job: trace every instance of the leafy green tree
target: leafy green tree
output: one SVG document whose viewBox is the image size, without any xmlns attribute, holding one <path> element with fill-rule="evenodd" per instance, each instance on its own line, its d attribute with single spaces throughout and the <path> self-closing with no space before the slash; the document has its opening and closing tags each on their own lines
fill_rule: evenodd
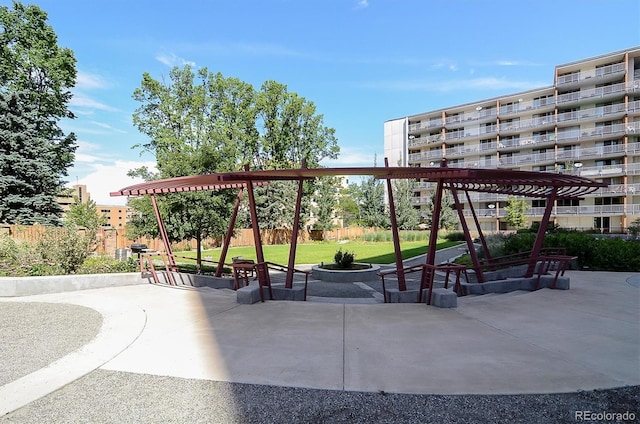
<svg viewBox="0 0 640 424">
<path fill-rule="evenodd" d="M 504 208 L 506 213 L 505 216 L 505 221 L 509 225 L 518 229 L 525 228 L 527 221 L 526 212 L 529 208 L 526 201 L 523 199 L 518 199 L 513 196 L 509 196 L 508 203 Z"/>
<path fill-rule="evenodd" d="M 107 217 L 98 211 L 96 204 L 92 199 L 82 203 L 77 196 L 74 196 L 74 203 L 70 205 L 69 211 L 65 215 L 65 225 L 72 231 L 76 231 L 80 229 L 84 229 L 86 238 L 87 247 L 89 251 L 94 251 L 97 246 L 97 236 L 98 232 L 102 226 L 107 224 Z"/>
<path fill-rule="evenodd" d="M 107 224 L 107 217 L 98 211 L 95 201 L 89 200 L 85 202 L 81 202 L 77 196 L 74 196 L 74 203 L 70 205 L 70 207 L 65 216 L 65 224 L 72 227 L 80 228 L 84 228 L 90 231 L 97 233 L 101 227 Z"/>
<path fill-rule="evenodd" d="M 236 79 L 225 79 L 219 74 L 212 74 L 203 68 L 195 75 L 188 65 L 184 69 L 174 68 L 170 73 L 170 82 L 166 84 L 155 80 L 145 73 L 140 87 L 134 91 L 134 99 L 142 104 L 133 114 L 133 121 L 140 131 L 149 137 L 149 142 L 136 146 L 156 156 L 158 173 L 153 175 L 143 168 L 131 171 L 129 175 L 136 175 L 147 179 L 164 178 L 237 170 L 243 149 L 239 147 L 246 136 L 257 135 L 255 128 L 254 93 L 250 86 Z M 179 193 L 159 197 L 158 202 L 165 219 L 169 241 L 196 240 L 198 268 L 201 263 L 202 242 L 205 238 L 218 236 L 225 233 L 233 202 L 233 193 L 223 191 L 211 193 L 205 192 Z M 143 219 L 134 219 L 127 231 L 131 234 L 155 236 L 158 231 L 150 216 Z M 141 200 L 130 205 L 144 212 L 151 210 L 148 200 Z"/>
<path fill-rule="evenodd" d="M 420 221 L 419 211 L 413 206 L 413 190 L 414 184 L 413 180 L 407 179 L 397 179 L 392 181 L 392 186 L 396 216 L 397 225 L 400 230 L 408 230 L 415 229 Z"/>
<path fill-rule="evenodd" d="M 315 115 L 315 106 L 294 93 L 287 92 L 285 85 L 267 81 L 259 93 L 250 85 L 234 78 L 225 78 L 220 73 L 214 74 L 203 68 L 194 73 L 189 66 L 171 69 L 168 81 L 156 81 L 147 73 L 143 74 L 142 85 L 134 91 L 134 99 L 141 104 L 133 116 L 133 123 L 150 139 L 144 144 L 133 146 L 156 156 L 158 174 L 153 176 L 145 169 L 134 170 L 129 174 L 151 179 L 240 170 L 246 163 L 253 169 L 290 168 L 305 160 L 308 166 L 316 166 L 322 158 L 337 156 L 337 146 L 333 130 L 322 126 L 322 115 Z M 203 192 L 178 194 L 159 197 L 159 204 L 167 225 L 167 231 L 171 241 L 197 239 L 199 262 L 202 238 L 223 234 L 236 195 L 228 190 L 212 194 Z M 261 227 L 268 228 L 291 227 L 296 186 L 293 182 L 275 183 L 255 189 Z M 133 219 L 128 233 L 153 236 L 157 231 L 151 219 L 138 217 Z M 149 209 L 147 199 L 130 203 L 143 212 Z M 313 192 L 313 187 L 305 184 L 305 193 Z"/>
<path fill-rule="evenodd" d="M 317 114 L 315 103 L 288 91 L 286 85 L 270 80 L 262 85 L 257 97 L 257 108 L 259 129 L 260 133 L 259 144 L 253 152 L 253 166 L 258 169 L 281 169 L 297 167 L 305 160 L 308 167 L 318 167 L 321 160 L 327 158 L 336 159 L 339 151 L 334 129 L 324 126 L 323 115 Z"/>
<path fill-rule="evenodd" d="M 57 123 L 62 119 L 74 117 L 68 107 L 76 76 L 75 59 L 70 49 L 58 47 L 56 33 L 47 23 L 47 14 L 35 5 L 26 6 L 14 1 L 13 7 L 0 6 L 0 145 L 0 222 L 28 224 L 60 225 L 62 211 L 56 200 L 63 190 L 64 184 L 63 178 L 74 159 L 74 153 L 77 147 L 74 133 L 65 135 Z"/>
</svg>

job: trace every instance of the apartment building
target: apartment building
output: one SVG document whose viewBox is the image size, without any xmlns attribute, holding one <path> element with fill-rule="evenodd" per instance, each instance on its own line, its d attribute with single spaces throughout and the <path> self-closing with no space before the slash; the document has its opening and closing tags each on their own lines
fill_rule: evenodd
<svg viewBox="0 0 640 424">
<path fill-rule="evenodd" d="M 130 207 L 115 205 L 96 205 L 96 208 L 100 213 L 106 217 L 106 228 L 124 229 L 127 223 L 131 219 L 133 211 Z M 63 216 L 75 202 L 76 197 L 82 204 L 90 201 L 91 197 L 86 185 L 75 184 L 71 187 L 69 196 L 59 198 L 58 203 L 63 207 Z"/>
<path fill-rule="evenodd" d="M 390 163 L 418 167 L 438 166 L 445 158 L 449 167 L 490 168 L 575 174 L 608 183 L 609 187 L 601 189 L 581 200 L 558 200 L 554 206 L 552 218 L 555 224 L 564 228 L 591 229 L 605 233 L 626 231 L 627 226 L 640 216 L 640 47 L 556 66 L 552 86 L 422 113 L 384 122 L 385 155 Z M 509 229 L 504 221 L 507 197 L 476 192 L 470 199 L 480 218 L 482 230 L 490 232 Z M 530 222 L 540 221 L 547 199 L 526 199 L 530 207 L 527 212 Z M 429 192 L 433 188 L 427 183 L 420 183 L 415 191 L 414 204 L 419 207 L 429 202 Z"/>
</svg>

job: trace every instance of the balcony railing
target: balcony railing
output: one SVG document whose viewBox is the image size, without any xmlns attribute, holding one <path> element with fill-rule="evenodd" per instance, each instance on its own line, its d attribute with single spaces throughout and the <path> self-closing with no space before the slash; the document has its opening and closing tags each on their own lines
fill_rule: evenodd
<svg viewBox="0 0 640 424">
<path fill-rule="evenodd" d="M 433 135 L 422 137 L 416 137 L 412 139 L 410 138 L 408 143 L 409 147 L 418 147 L 439 142 L 440 141 L 442 141 L 442 135 L 440 134 L 435 134 L 437 135 Z"/>
<path fill-rule="evenodd" d="M 622 75 L 626 72 L 625 68 L 625 64 L 622 62 L 586 71 L 578 72 L 558 77 L 557 82 L 557 86 L 570 85 L 585 81 L 588 81 L 592 78 L 601 78 L 612 75 Z"/>
</svg>

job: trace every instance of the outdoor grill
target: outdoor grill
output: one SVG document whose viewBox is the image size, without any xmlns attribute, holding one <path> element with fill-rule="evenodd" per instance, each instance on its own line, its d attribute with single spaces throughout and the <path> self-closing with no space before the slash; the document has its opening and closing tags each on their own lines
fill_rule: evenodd
<svg viewBox="0 0 640 424">
<path fill-rule="evenodd" d="M 142 253 L 148 249 L 147 245 L 146 244 L 138 243 L 134 243 L 132 244 L 131 244 L 130 248 L 133 254 L 134 253 L 138 254 Z"/>
</svg>

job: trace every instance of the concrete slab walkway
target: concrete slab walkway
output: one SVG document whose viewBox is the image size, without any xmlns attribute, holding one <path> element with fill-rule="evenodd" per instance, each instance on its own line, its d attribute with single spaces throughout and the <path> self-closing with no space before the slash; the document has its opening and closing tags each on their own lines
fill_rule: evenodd
<svg viewBox="0 0 640 424">
<path fill-rule="evenodd" d="M 0 302 L 40 302 L 81 305 L 101 312 L 104 324 L 95 340 L 44 368 L 0 387 L 0 417 L 96 369 L 165 376 L 242 383 L 352 391 L 427 394 L 489 394 L 552 393 L 640 385 L 640 291 L 635 283 L 638 274 L 570 271 L 571 289 L 565 292 L 546 289 L 535 292 L 460 298 L 457 309 L 441 309 L 419 304 L 364 304 L 269 301 L 252 305 L 237 305 L 235 291 L 142 285 L 4 299 Z"/>
</svg>

